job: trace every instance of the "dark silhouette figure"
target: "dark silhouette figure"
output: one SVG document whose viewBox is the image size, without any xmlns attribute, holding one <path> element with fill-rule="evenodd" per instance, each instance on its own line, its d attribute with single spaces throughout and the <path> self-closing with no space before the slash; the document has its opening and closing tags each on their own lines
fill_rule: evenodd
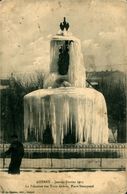
<svg viewBox="0 0 127 194">
<path fill-rule="evenodd" d="M 66 18 L 64 16 L 64 21 L 60 23 L 60 28 L 63 32 L 65 28 L 66 30 L 66 32 L 69 28 L 69 24 L 70 23 L 66 22 Z"/>
<path fill-rule="evenodd" d="M 59 51 L 58 68 L 58 71 L 60 75 L 66 75 L 68 73 L 69 65 L 69 53 L 68 44 L 66 41 L 64 45 L 63 46 L 63 47 L 60 48 Z"/>
<path fill-rule="evenodd" d="M 18 141 L 18 139 L 17 135 L 13 135 L 12 138 L 13 140 L 9 148 L 5 153 L 5 155 L 11 154 L 11 161 L 9 165 L 8 173 L 13 174 L 20 174 L 20 167 L 22 160 L 22 159 L 24 155 L 24 148 L 22 143 Z"/>
</svg>

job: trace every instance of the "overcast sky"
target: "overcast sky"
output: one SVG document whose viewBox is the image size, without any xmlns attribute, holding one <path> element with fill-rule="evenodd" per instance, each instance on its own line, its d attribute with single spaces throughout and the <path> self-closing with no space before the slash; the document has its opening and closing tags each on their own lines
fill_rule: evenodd
<svg viewBox="0 0 127 194">
<path fill-rule="evenodd" d="M 36 70 L 47 70 L 50 58 L 50 53 L 49 44 L 51 35 L 55 35 L 59 29 L 59 24 L 65 15 L 70 24 L 70 31 L 81 40 L 84 59 L 87 66 L 87 69 L 92 68 L 98 70 L 103 70 L 110 69 L 123 71 L 127 70 L 127 1 L 123 0 L 2 0 L 0 3 L 0 26 L 2 26 L 0 36 L 0 65 L 1 75 L 4 76 L 12 72 L 16 73 L 25 72 L 32 72 Z M 95 64 L 95 66 L 91 67 L 91 64 Z"/>
</svg>

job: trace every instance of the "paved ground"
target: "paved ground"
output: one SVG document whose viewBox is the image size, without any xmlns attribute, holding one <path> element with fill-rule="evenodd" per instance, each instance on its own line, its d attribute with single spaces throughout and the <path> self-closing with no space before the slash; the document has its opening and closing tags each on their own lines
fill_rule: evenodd
<svg viewBox="0 0 127 194">
<path fill-rule="evenodd" d="M 49 172 L 23 172 L 22 171 L 20 175 L 11 175 L 6 173 L 8 172 L 0 172 L 0 194 L 3 193 L 21 193 L 25 194 L 29 193 L 40 194 L 50 194 L 48 193 L 55 194 L 87 194 L 91 193 L 98 194 L 125 194 L 127 191 L 127 172 L 104 172 L 100 171 L 92 172 L 51 172 L 47 171 Z"/>
</svg>

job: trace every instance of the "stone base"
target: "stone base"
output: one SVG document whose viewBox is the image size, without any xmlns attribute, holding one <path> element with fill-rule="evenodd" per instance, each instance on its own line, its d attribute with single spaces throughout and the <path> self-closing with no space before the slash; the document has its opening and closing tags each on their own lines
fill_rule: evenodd
<svg viewBox="0 0 127 194">
<path fill-rule="evenodd" d="M 25 155 L 22 162 L 22 168 L 25 169 L 43 169 L 74 170 L 81 170 L 85 171 L 98 170 L 98 169 L 103 170 L 126 170 L 127 166 L 127 151 L 126 153 L 127 147 L 127 143 L 125 144 L 103 144 L 97 145 L 93 144 L 75 145 L 63 145 L 59 146 L 53 145 L 42 145 L 38 143 L 30 144 L 31 143 L 26 143 L 24 144 L 25 150 Z M 10 160 L 10 158 L 6 158 L 4 168 L 7 168 L 9 164 Z M 3 152 L 3 146 L 4 145 L 0 144 L 0 153 Z M 0 167 L 2 170 L 3 166 L 3 161 L 1 157 Z M 10 145 L 6 144 L 4 146 L 4 150 L 7 150 L 9 146 Z"/>
</svg>

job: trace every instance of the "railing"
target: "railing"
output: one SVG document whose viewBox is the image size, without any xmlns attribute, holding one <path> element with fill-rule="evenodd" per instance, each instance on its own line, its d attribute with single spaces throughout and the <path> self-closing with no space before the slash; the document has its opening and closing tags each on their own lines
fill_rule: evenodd
<svg viewBox="0 0 127 194">
<path fill-rule="evenodd" d="M 24 159 L 23 157 L 22 164 L 22 169 L 76 169 L 82 169 L 86 170 L 95 169 L 104 169 L 108 170 L 113 169 L 120 169 L 124 170 L 126 169 L 127 157 L 127 143 L 125 144 L 116 143 L 112 144 L 103 144 L 99 145 L 91 144 L 79 144 L 71 145 L 73 144 L 58 145 L 60 146 L 54 145 L 44 145 L 37 143 L 30 144 L 28 143 L 24 144 L 25 152 Z M 11 158 L 7 157 L 5 159 L 1 157 L 0 164 L 0 169 L 5 169 L 9 166 L 10 159 Z M 7 150 L 9 146 L 8 144 L 0 144 L 0 152 L 0 156 L 2 156 L 1 154 L 4 150 L 2 149 Z"/>
</svg>

